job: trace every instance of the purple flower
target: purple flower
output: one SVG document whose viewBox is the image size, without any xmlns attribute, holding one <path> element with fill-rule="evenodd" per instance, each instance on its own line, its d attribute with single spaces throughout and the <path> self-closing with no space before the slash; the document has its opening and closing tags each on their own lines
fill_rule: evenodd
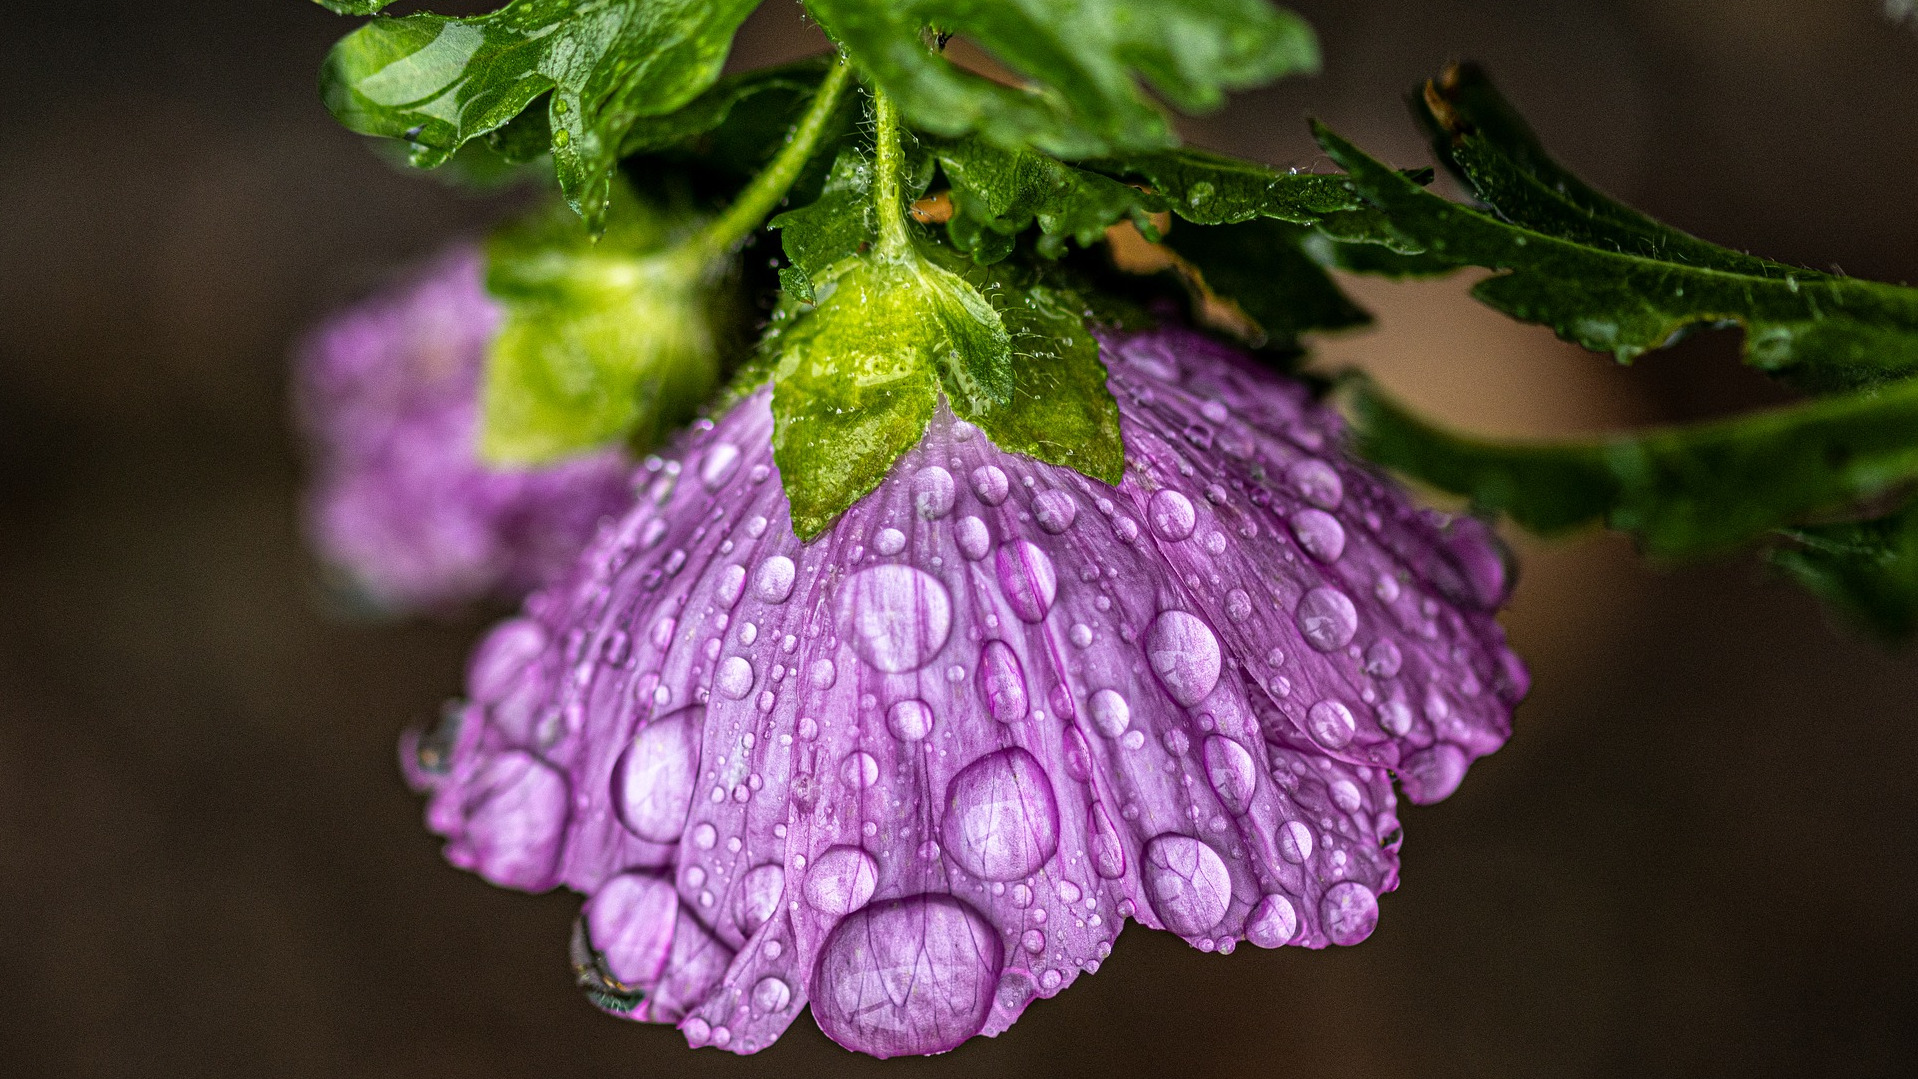
<svg viewBox="0 0 1918 1079">
<path fill-rule="evenodd" d="M 310 446 L 312 485 L 306 508 L 307 527 L 324 561 L 374 608 L 391 611 L 444 608 L 486 596 L 516 601 L 570 567 L 602 517 L 622 513 L 633 501 L 626 481 L 630 466 L 620 450 L 606 450 L 539 469 L 497 469 L 481 463 L 476 452 L 477 395 L 485 348 L 499 317 L 482 284 L 482 260 L 475 248 L 459 247 L 441 257 L 413 283 L 337 317 L 316 333 L 300 356 L 296 392 L 300 418 Z"/>
<path fill-rule="evenodd" d="M 1203 950 L 1359 943 L 1374 929 L 1378 896 L 1396 887 L 1399 832 L 1392 776 L 1415 803 L 1450 795 L 1472 760 L 1501 746 L 1527 678 L 1492 617 L 1509 583 L 1498 547 L 1478 522 L 1415 509 L 1401 492 L 1339 452 L 1340 421 L 1297 384 L 1258 370 L 1242 354 L 1185 329 L 1105 339 L 1130 462 L 1117 489 L 1000 449 L 944 410 L 878 489 L 811 545 L 795 540 L 772 459 L 768 389 L 683 436 L 632 512 L 604 528 L 567 581 L 539 594 L 481 645 L 469 669 L 470 703 L 406 754 L 452 861 L 504 886 L 537 891 L 563 884 L 588 896 L 573 948 L 582 983 L 600 1006 L 639 1020 L 676 1023 L 691 1041 L 748 1053 L 768 1046 L 808 1002 L 822 1030 L 845 1047 L 878 1056 L 933 1053 L 1006 1029 L 1030 1003 L 1099 968 L 1126 919 L 1175 932 Z"/>
</svg>

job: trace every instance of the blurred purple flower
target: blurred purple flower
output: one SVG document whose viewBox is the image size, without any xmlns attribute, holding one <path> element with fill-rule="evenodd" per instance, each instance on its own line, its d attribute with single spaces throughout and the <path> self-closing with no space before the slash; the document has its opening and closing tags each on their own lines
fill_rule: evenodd
<svg viewBox="0 0 1918 1079">
<path fill-rule="evenodd" d="M 539 469 L 496 469 L 479 461 L 476 449 L 477 401 L 486 345 L 498 322 L 498 311 L 482 286 L 483 260 L 476 248 L 459 247 L 442 256 L 412 282 L 332 319 L 311 338 L 299 358 L 295 392 L 299 418 L 309 444 L 312 484 L 304 510 L 309 534 L 322 559 L 368 605 L 389 612 L 447 608 L 484 597 L 515 601 L 559 576 L 576 558 L 602 517 L 619 514 L 631 506 L 630 463 L 619 449 L 605 450 Z"/>
<path fill-rule="evenodd" d="M 1105 339 L 1130 462 L 1117 489 L 1000 449 L 942 408 L 921 444 L 816 543 L 795 540 L 772 462 L 767 389 L 681 438 L 635 509 L 603 530 L 569 578 L 492 632 L 471 661 L 468 702 L 430 737 L 410 736 L 408 765 L 452 862 L 514 889 L 572 888 L 589 896 L 573 944 L 582 984 L 600 1006 L 639 1020 L 676 1023 L 691 1042 L 748 1053 L 768 1046 L 809 1002 L 818 1025 L 842 1046 L 877 1056 L 932 1053 L 1005 1030 L 1029 1003 L 1100 967 L 1127 918 L 1177 933 L 1202 950 L 1359 943 L 1374 929 L 1378 896 L 1398 884 L 1394 777 L 1415 803 L 1450 795 L 1472 759 L 1499 748 L 1528 680 L 1492 618 L 1509 584 L 1498 547 L 1478 522 L 1415 509 L 1401 492 L 1339 452 L 1339 418 L 1235 351 L 1184 329 Z"/>
</svg>

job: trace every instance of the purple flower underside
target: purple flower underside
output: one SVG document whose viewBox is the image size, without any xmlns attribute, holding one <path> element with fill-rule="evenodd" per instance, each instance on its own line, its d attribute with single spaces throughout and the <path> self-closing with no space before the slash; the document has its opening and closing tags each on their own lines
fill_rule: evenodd
<svg viewBox="0 0 1918 1079">
<path fill-rule="evenodd" d="M 1129 459 L 1116 489 L 996 447 L 945 409 L 879 488 L 811 545 L 795 539 L 771 456 L 769 390 L 696 427 L 639 474 L 640 503 L 602 530 L 571 575 L 493 631 L 471 660 L 468 704 L 432 737 L 409 736 L 409 778 L 432 793 L 427 817 L 453 862 L 501 885 L 535 891 L 563 885 L 587 895 L 575 960 L 597 1001 L 634 1019 L 676 1023 L 691 1043 L 750 1053 L 770 1045 L 804 1006 L 834 1041 L 873 1056 L 933 1053 L 1007 1029 L 1028 1005 L 1098 968 L 1127 919 L 1175 932 L 1203 950 L 1358 943 L 1375 927 L 1378 895 L 1396 887 L 1399 835 L 1392 776 L 1415 803 L 1450 795 L 1473 759 L 1500 747 L 1528 678 L 1492 617 L 1509 584 L 1499 548 L 1479 522 L 1416 509 L 1398 489 L 1340 453 L 1341 422 L 1297 384 L 1258 370 L 1243 354 L 1186 329 L 1103 338 Z"/>
<path fill-rule="evenodd" d="M 603 450 L 539 469 L 493 469 L 477 457 L 478 395 L 486 348 L 498 321 L 498 310 L 484 290 L 482 256 L 470 246 L 444 254 L 413 281 L 335 318 L 315 333 L 299 357 L 296 398 L 309 449 L 311 484 L 305 508 L 307 529 L 322 559 L 350 592 L 369 607 L 386 612 L 448 609 L 483 597 L 516 601 L 570 569 L 602 518 L 619 515 L 631 505 L 630 460 L 618 449 Z"/>
</svg>

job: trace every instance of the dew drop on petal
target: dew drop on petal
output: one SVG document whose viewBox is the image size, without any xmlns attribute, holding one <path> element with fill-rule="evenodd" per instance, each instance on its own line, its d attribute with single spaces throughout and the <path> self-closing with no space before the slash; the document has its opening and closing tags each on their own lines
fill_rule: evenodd
<svg viewBox="0 0 1918 1079">
<path fill-rule="evenodd" d="M 710 850 L 717 844 L 717 829 L 709 822 L 702 822 L 694 828 L 691 837 L 694 846 L 703 850 Z"/>
<path fill-rule="evenodd" d="M 942 466 L 932 465 L 920 469 L 914 476 L 913 487 L 915 512 L 923 519 L 935 521 L 951 511 L 955 501 L 955 484 L 951 473 Z"/>
<path fill-rule="evenodd" d="M 1057 594 L 1057 574 L 1052 559 L 1044 550 L 1029 541 L 1019 540 L 1001 545 L 994 559 L 996 575 L 1003 594 L 1016 615 L 1023 621 L 1034 624 L 1042 621 L 1049 612 Z"/>
<path fill-rule="evenodd" d="M 1286 861 L 1296 865 L 1302 865 L 1311 858 L 1315 843 L 1313 832 L 1307 824 L 1298 820 L 1288 821 L 1277 830 L 1277 841 L 1280 854 Z"/>
<path fill-rule="evenodd" d="M 1376 895 L 1364 885 L 1355 881 L 1344 881 L 1329 888 L 1321 900 L 1321 914 L 1327 935 L 1334 944 L 1353 945 L 1365 940 L 1375 928 L 1378 916 Z"/>
<path fill-rule="evenodd" d="M 754 672 L 750 663 L 742 657 L 734 656 L 727 659 L 721 664 L 715 678 L 715 686 L 724 695 L 730 699 L 737 700 L 743 698 L 751 689 L 754 679 Z"/>
<path fill-rule="evenodd" d="M 1148 502 L 1148 520 L 1155 535 L 1166 541 L 1178 541 L 1187 538 L 1192 532 L 1196 524 L 1196 512 L 1191 502 L 1184 494 L 1166 487 L 1155 493 Z"/>
<path fill-rule="evenodd" d="M 924 739 L 931 732 L 934 718 L 931 708 L 923 701 L 916 699 L 905 699 L 895 702 L 889 709 L 887 715 L 887 726 L 893 736 L 904 741 L 918 741 Z"/>
<path fill-rule="evenodd" d="M 737 469 L 741 456 L 738 448 L 731 443 L 721 442 L 711 447 L 704 456 L 700 468 L 700 480 L 709 491 L 716 491 L 728 481 Z"/>
<path fill-rule="evenodd" d="M 716 602 L 723 609 L 730 609 L 736 604 L 743 594 L 746 576 L 746 568 L 737 564 L 727 566 L 721 574 L 715 593 Z"/>
<path fill-rule="evenodd" d="M 785 879 L 784 866 L 769 863 L 760 865 L 747 872 L 740 881 L 735 901 L 735 921 L 742 935 L 749 937 L 770 919 L 776 910 L 784 889 Z"/>
<path fill-rule="evenodd" d="M 1004 956 L 998 931 L 975 910 L 954 896 L 940 894 L 885 901 L 866 907 L 836 924 L 821 948 L 810 991 L 814 1019 L 827 1036 L 848 1049 L 881 1058 L 936 1053 L 951 1049 L 981 1031 L 992 1006 Z"/>
<path fill-rule="evenodd" d="M 1454 793 L 1462 781 L 1469 765 L 1469 761 L 1464 751 L 1451 743 L 1439 742 L 1404 759 L 1398 768 L 1408 791 L 1418 802 L 1425 803 L 1441 800 Z"/>
<path fill-rule="evenodd" d="M 1343 486 L 1340 476 L 1334 468 L 1324 461 L 1314 458 L 1307 458 L 1294 463 L 1287 471 L 1287 481 L 1306 501 L 1323 510 L 1336 510 L 1343 500 Z"/>
<path fill-rule="evenodd" d="M 774 555 L 761 563 L 753 587 L 755 598 L 767 603 L 782 603 L 789 597 L 793 589 L 796 573 L 796 566 L 788 556 Z"/>
<path fill-rule="evenodd" d="M 1249 808 L 1256 785 L 1257 767 L 1251 753 L 1239 742 L 1221 735 L 1214 734 L 1206 738 L 1201 751 L 1208 782 L 1230 813 L 1241 816 Z"/>
<path fill-rule="evenodd" d="M 948 786 L 941 836 L 950 858 L 972 876 L 994 881 L 1015 881 L 1043 867 L 1056 853 L 1059 835 L 1058 809 L 1051 783 L 1040 763 L 1024 748 L 1010 747 L 981 757 L 955 775 Z"/>
<path fill-rule="evenodd" d="M 1382 678 L 1390 678 L 1398 673 L 1402 665 L 1402 655 L 1397 645 L 1389 638 L 1381 637 L 1368 646 L 1364 654 L 1364 668 L 1368 674 Z"/>
<path fill-rule="evenodd" d="M 1029 709 L 1029 693 L 1020 662 L 1013 650 L 1002 640 L 995 639 L 987 642 L 982 650 L 978 674 L 980 685 L 991 715 L 1001 723 L 1012 723 L 1025 718 Z"/>
<path fill-rule="evenodd" d="M 1021 940 L 1022 947 L 1029 953 L 1035 955 L 1041 954 L 1045 950 L 1046 942 L 1044 933 L 1037 929 L 1029 929 L 1022 935 Z"/>
<path fill-rule="evenodd" d="M 1086 824 L 1090 856 L 1095 872 L 1104 879 L 1118 879 L 1124 876 L 1126 865 L 1124 848 L 1117 829 L 1102 803 L 1095 800 L 1089 805 Z"/>
<path fill-rule="evenodd" d="M 906 535 L 897 528 L 886 527 L 874 535 L 872 544 L 874 551 L 881 556 L 893 556 L 901 552 L 906 547 Z"/>
<path fill-rule="evenodd" d="M 1088 701 L 1087 710 L 1094 727 L 1103 737 L 1116 739 L 1123 735 L 1129 726 L 1130 709 L 1125 697 L 1115 690 L 1108 688 L 1096 691 Z"/>
<path fill-rule="evenodd" d="M 1329 585 L 1311 589 L 1300 601 L 1296 613 L 1296 623 L 1308 643 L 1321 652 L 1334 652 L 1350 643 L 1357 630 L 1357 613 L 1354 604 L 1344 593 Z"/>
<path fill-rule="evenodd" d="M 531 754 L 513 749 L 490 759 L 473 776 L 471 789 L 480 793 L 467 810 L 466 842 L 472 846 L 472 868 L 491 882 L 534 891 L 548 887 L 568 820 L 570 786 L 563 773 Z"/>
<path fill-rule="evenodd" d="M 820 689 L 830 688 L 836 681 L 837 675 L 836 667 L 832 660 L 823 657 L 813 661 L 808 671 L 808 678 L 813 687 Z"/>
<path fill-rule="evenodd" d="M 970 515 L 962 518 L 955 525 L 955 538 L 963 556 L 970 561 L 978 561 L 988 553 L 991 543 L 989 529 L 979 517 Z"/>
<path fill-rule="evenodd" d="M 1322 563 L 1336 562 L 1344 551 L 1346 540 L 1344 528 L 1336 518 L 1323 510 L 1308 508 L 1293 513 L 1288 522 L 1291 530 L 1300 547 L 1312 558 Z"/>
<path fill-rule="evenodd" d="M 1008 478 L 1004 471 L 995 465 L 980 465 L 971 473 L 971 482 L 974 493 L 981 501 L 991 506 L 997 506 L 1003 503 L 1008 495 L 1010 487 Z"/>
<path fill-rule="evenodd" d="M 1155 620 L 1148 634 L 1146 648 L 1151 666 L 1174 700 L 1185 706 L 1194 705 L 1208 696 L 1217 685 L 1221 672 L 1222 656 L 1217 638 L 1203 620 L 1188 612 L 1174 609 L 1162 612 Z"/>
<path fill-rule="evenodd" d="M 1340 749 L 1350 742 L 1356 729 L 1355 717 L 1343 702 L 1333 699 L 1326 699 L 1316 703 L 1307 710 L 1307 729 L 1315 741 L 1328 749 Z"/>
<path fill-rule="evenodd" d="M 1064 761 L 1068 775 L 1073 779 L 1081 783 L 1090 782 L 1092 776 L 1091 767 L 1091 752 L 1083 734 L 1076 726 L 1071 726 L 1066 729 L 1064 740 Z"/>
<path fill-rule="evenodd" d="M 753 1007 L 760 1013 L 776 1013 L 785 1009 L 791 1001 L 792 995 L 789 985 L 778 976 L 768 975 L 755 984 L 752 994 Z"/>
<path fill-rule="evenodd" d="M 700 751 L 699 741 L 704 725 L 704 707 L 696 705 L 656 720 L 640 729 L 616 762 L 612 775 L 613 801 L 622 823 L 638 837 L 655 842 L 672 842 L 681 836 L 691 804 Z"/>
<path fill-rule="evenodd" d="M 628 872 L 608 879 L 586 903 L 583 912 L 591 947 L 602 954 L 608 974 L 626 986 L 649 987 L 658 982 L 669 958 L 679 904 L 676 890 L 668 880 L 650 873 Z"/>
<path fill-rule="evenodd" d="M 878 865 L 870 855 L 858 847 L 839 844 L 824 851 L 810 864 L 801 890 L 805 901 L 813 908 L 829 915 L 844 915 L 865 906 L 876 889 L 878 882 Z"/>
<path fill-rule="evenodd" d="M 846 784 L 856 789 L 862 789 L 872 786 L 878 779 L 879 767 L 876 759 L 870 754 L 863 751 L 855 751 L 847 756 L 842 762 L 840 771 L 841 777 Z"/>
<path fill-rule="evenodd" d="M 1376 710 L 1377 719 L 1382 729 L 1396 737 L 1403 737 L 1411 731 L 1414 719 L 1410 708 L 1402 699 L 1394 698 L 1380 704 Z"/>
<path fill-rule="evenodd" d="M 1270 949 L 1280 947 L 1290 942 L 1298 933 L 1299 921 L 1295 908 L 1289 899 L 1283 895 L 1269 894 L 1262 898 L 1252 911 L 1245 930 L 1246 939 L 1258 947 Z"/>
<path fill-rule="evenodd" d="M 929 574 L 912 567 L 896 564 L 882 564 L 858 572 L 845 582 L 838 602 L 841 630 L 863 662 L 886 673 L 900 673 L 924 666 L 944 645 L 951 628 L 951 598 L 945 586 Z"/>
<path fill-rule="evenodd" d="M 1061 534 L 1074 524 L 1078 510 L 1077 502 L 1066 490 L 1052 489 L 1040 493 L 1033 499 L 1033 515 L 1040 528 L 1050 534 Z"/>
<path fill-rule="evenodd" d="M 1151 907 L 1168 929 L 1183 936 L 1194 937 L 1211 930 L 1225 915 L 1232 891 L 1228 867 L 1214 848 L 1197 838 L 1176 833 L 1164 833 L 1150 840 L 1144 848 L 1143 882 Z"/>
<path fill-rule="evenodd" d="M 1252 602 L 1250 596 L 1244 589 L 1234 588 L 1229 591 L 1226 598 L 1225 608 L 1228 620 L 1236 624 L 1245 622 L 1252 613 Z"/>
</svg>

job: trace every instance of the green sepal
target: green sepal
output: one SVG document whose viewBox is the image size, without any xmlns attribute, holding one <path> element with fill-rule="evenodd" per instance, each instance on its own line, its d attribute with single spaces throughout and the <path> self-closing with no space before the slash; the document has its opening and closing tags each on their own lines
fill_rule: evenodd
<svg viewBox="0 0 1918 1079">
<path fill-rule="evenodd" d="M 1840 510 L 1918 479 L 1918 382 L 1907 382 L 1730 419 L 1585 441 L 1505 442 L 1465 437 L 1439 429 L 1394 402 L 1362 377 L 1346 383 L 1360 452 L 1382 464 L 1470 500 L 1480 509 L 1501 511 L 1534 532 L 1553 533 L 1600 521 L 1638 537 L 1646 552 L 1663 557 L 1690 557 L 1734 547 L 1817 514 Z"/>
<path fill-rule="evenodd" d="M 1918 501 L 1890 514 L 1870 520 L 1810 526 L 1783 530 L 1785 542 L 1769 550 L 1770 562 L 1791 579 L 1833 605 L 1862 626 L 1888 640 L 1907 640 L 1918 631 Z"/>
<path fill-rule="evenodd" d="M 1145 91 L 1145 85 L 1175 108 L 1192 113 L 1218 107 L 1227 91 L 1249 88 L 1281 76 L 1317 70 L 1317 41 L 1304 21 L 1261 0 L 1048 0 L 1044 4 L 967 2 L 963 0 L 806 0 L 807 9 L 879 89 L 896 100 L 914 128 L 948 137 L 976 133 L 1005 149 L 1029 148 L 1070 159 L 1168 147 L 1177 141 L 1166 117 Z M 974 42 L 1028 84 L 1010 87 L 961 69 L 924 43 L 927 27 Z"/>
<path fill-rule="evenodd" d="M 1058 258 L 1068 238 L 1085 247 L 1102 240 L 1106 228 L 1121 220 L 1130 220 L 1151 239 L 1158 238 L 1149 216 L 1166 208 L 1164 200 L 1098 173 L 1077 168 L 1040 153 L 1004 150 L 976 137 L 933 142 L 929 148 L 950 181 L 954 212 L 947 225 L 952 244 L 982 263 L 996 262 L 1011 253 L 1018 235 L 1036 224 L 1041 232 L 1034 249 L 1045 258 Z"/>
<path fill-rule="evenodd" d="M 549 143 L 562 193 L 595 232 L 603 225 L 615 166 L 626 131 L 640 118 L 671 113 L 690 101 L 717 78 L 735 30 L 759 0 L 515 0 L 497 11 L 465 19 L 426 14 L 372 20 L 339 42 L 327 56 L 320 83 L 327 108 L 350 130 L 409 141 L 415 166 L 436 167 L 468 141 L 500 128 L 546 94 Z"/>
<path fill-rule="evenodd" d="M 503 320 L 489 347 L 482 400 L 481 455 L 497 465 L 532 466 L 620 440 L 638 450 L 653 445 L 703 403 L 716 381 L 722 344 L 716 326 L 726 296 L 703 261 L 674 246 L 699 223 L 684 210 L 668 210 L 638 198 L 624 182 L 615 185 L 607 231 L 596 243 L 569 209 L 557 205 L 497 234 L 488 244 L 487 288 L 500 303 Z"/>
<path fill-rule="evenodd" d="M 814 280 L 848 258 L 872 248 L 879 240 L 879 226 L 872 195 L 873 159 L 868 153 L 850 145 L 839 150 L 816 198 L 807 205 L 781 213 L 769 221 L 767 227 L 780 230 L 783 251 L 796 271 Z M 906 198 L 916 198 L 930 184 L 936 163 L 930 154 L 914 140 L 907 147 L 905 170 L 900 180 Z M 782 285 L 793 278 L 782 272 Z"/>
</svg>

